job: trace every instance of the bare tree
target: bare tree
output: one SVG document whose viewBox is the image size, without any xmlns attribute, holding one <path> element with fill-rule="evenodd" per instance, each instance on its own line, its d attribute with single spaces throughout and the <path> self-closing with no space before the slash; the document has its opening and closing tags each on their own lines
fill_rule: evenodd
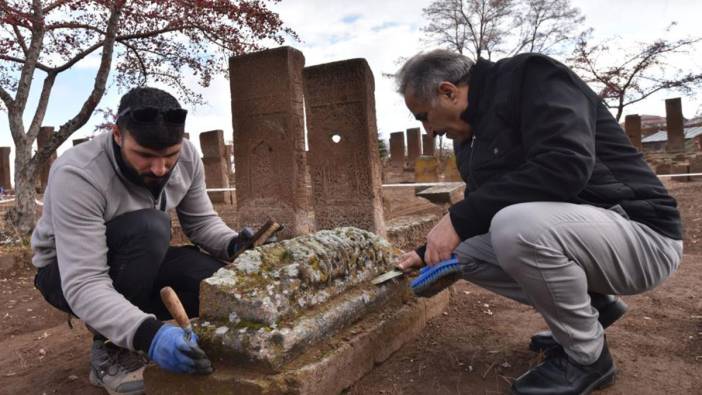
<svg viewBox="0 0 702 395">
<path fill-rule="evenodd" d="M 688 38 L 672 40 L 660 39 L 650 43 L 640 43 L 636 45 L 619 45 L 615 48 L 606 43 L 616 42 L 616 39 L 608 39 L 596 44 L 590 44 L 589 34 L 583 34 L 578 41 L 573 56 L 569 61 L 576 72 L 586 81 L 596 88 L 608 107 L 616 111 L 616 120 L 620 119 L 625 107 L 643 100 L 659 91 L 670 90 L 689 95 L 702 84 L 702 72 L 695 70 L 687 70 L 675 65 L 684 63 L 678 57 L 674 63 L 672 58 L 676 55 L 683 55 L 695 50 L 702 38 Z M 672 24 L 666 29 L 668 33 L 675 24 Z"/>
<path fill-rule="evenodd" d="M 75 131 L 87 122 L 103 96 L 111 69 L 115 69 L 115 79 L 118 85 L 129 86 L 158 82 L 174 87 L 186 101 L 195 102 L 202 100 L 183 83 L 183 75 L 196 76 L 202 86 L 207 86 L 213 76 L 226 70 L 227 56 L 257 49 L 260 41 L 268 39 L 282 44 L 282 34 L 294 35 L 262 1 L 188 0 L 57 0 L 49 1 L 31 0 L 0 1 L 0 101 L 8 115 L 9 126 L 15 146 L 15 174 L 16 206 L 8 212 L 9 220 L 21 234 L 28 234 L 34 226 L 36 193 L 33 181 L 41 167 L 55 150 Z M 78 112 L 65 121 L 52 136 L 50 142 L 33 154 L 32 146 L 38 135 L 46 113 L 54 84 L 59 75 L 90 56 L 97 56 L 99 60 L 93 87 Z M 38 101 L 29 125 L 25 125 L 24 118 L 32 82 L 44 77 Z M 113 54 L 119 60 L 113 65 Z"/>
<path fill-rule="evenodd" d="M 571 5 L 569 0 L 436 0 L 422 11 L 429 22 L 423 29 L 430 41 L 475 59 L 482 57 L 491 59 L 493 55 L 511 55 L 522 52 L 536 52 L 552 54 L 560 50 L 562 46 L 575 42 L 580 26 L 584 20 L 579 10 Z"/>
<path fill-rule="evenodd" d="M 530 0 L 520 2 L 514 16 L 515 28 L 519 33 L 516 47 L 510 53 L 533 52 L 548 54 L 562 53 L 562 47 L 575 42 L 578 36 L 577 31 L 585 19 L 578 8 L 572 6 L 569 0 Z"/>
<path fill-rule="evenodd" d="M 422 29 L 436 43 L 475 59 L 485 56 L 489 59 L 502 43 L 504 38 L 507 34 L 507 28 L 510 24 L 514 6 L 513 0 L 436 0 L 422 11 L 428 20 L 428 24 Z"/>
</svg>

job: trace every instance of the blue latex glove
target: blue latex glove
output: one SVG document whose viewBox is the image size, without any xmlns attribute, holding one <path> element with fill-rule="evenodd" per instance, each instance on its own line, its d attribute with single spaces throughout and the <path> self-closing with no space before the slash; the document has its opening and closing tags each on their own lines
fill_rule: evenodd
<svg viewBox="0 0 702 395">
<path fill-rule="evenodd" d="M 212 365 L 204 352 L 197 344 L 197 335 L 193 332 L 189 342 L 186 340 L 186 332 L 180 327 L 168 324 L 164 324 L 157 332 L 153 339 L 148 353 L 148 357 L 162 368 L 175 373 L 186 373 L 207 374 L 212 372 Z"/>
</svg>

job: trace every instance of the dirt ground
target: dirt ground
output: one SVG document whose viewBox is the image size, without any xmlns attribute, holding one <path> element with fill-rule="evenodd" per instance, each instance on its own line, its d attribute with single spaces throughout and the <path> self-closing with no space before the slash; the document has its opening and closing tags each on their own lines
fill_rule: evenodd
<svg viewBox="0 0 702 395">
<path fill-rule="evenodd" d="M 454 285 L 451 305 L 444 315 L 430 322 L 423 334 L 405 346 L 348 390 L 349 394 L 497 394 L 506 393 L 511 381 L 540 359 L 526 347 L 530 334 L 545 328 L 543 321 L 531 308 L 512 302 L 467 283 Z M 607 332 L 609 345 L 620 373 L 616 385 L 598 393 L 605 394 L 702 394 L 702 242 L 702 182 L 680 183 L 667 183 L 679 203 L 685 222 L 685 259 L 678 272 L 659 288 L 646 294 L 623 298 L 630 306 L 630 312 Z M 68 327 L 65 315 L 53 310 L 33 287 L 33 273 L 26 249 L 0 247 L 0 394 L 104 394 L 103 390 L 91 386 L 87 380 L 90 337 L 80 321 L 73 320 L 74 330 Z M 397 212 L 408 212 L 393 200 Z M 15 262 L 8 255 L 19 256 Z"/>
</svg>

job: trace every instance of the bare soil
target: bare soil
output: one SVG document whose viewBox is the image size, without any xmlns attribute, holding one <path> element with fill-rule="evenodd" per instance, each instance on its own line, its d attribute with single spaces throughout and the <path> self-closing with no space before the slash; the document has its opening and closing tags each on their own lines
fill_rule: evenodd
<svg viewBox="0 0 702 395">
<path fill-rule="evenodd" d="M 454 286 L 450 307 L 443 315 L 429 323 L 423 334 L 405 346 L 348 390 L 348 394 L 499 394 L 508 392 L 511 380 L 539 361 L 540 356 L 527 350 L 530 334 L 545 328 L 543 321 L 531 308 L 518 304 L 464 282 Z M 679 183 L 673 182 L 667 185 L 678 200 L 685 223 L 685 258 L 679 270 L 663 285 L 648 293 L 624 298 L 630 307 L 629 313 L 607 331 L 609 345 L 619 371 L 617 383 L 599 394 L 702 394 L 702 220 L 702 182 Z M 91 337 L 79 321 L 73 320 L 74 330 L 68 327 L 65 315 L 51 308 L 33 287 L 34 270 L 31 266 L 26 247 L 0 247 L 0 394 L 104 394 L 103 390 L 90 386 L 87 377 Z M 408 194 L 395 193 L 385 199 L 395 215 L 408 213 L 413 207 L 420 211 L 431 210 L 424 203 L 412 200 L 407 208 L 402 205 Z"/>
</svg>

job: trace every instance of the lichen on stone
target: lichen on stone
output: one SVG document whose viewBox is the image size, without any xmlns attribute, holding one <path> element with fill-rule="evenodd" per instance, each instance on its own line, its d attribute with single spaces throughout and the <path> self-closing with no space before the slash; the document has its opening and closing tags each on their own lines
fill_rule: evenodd
<svg viewBox="0 0 702 395">
<path fill-rule="evenodd" d="M 218 309 L 208 309 L 206 302 L 202 309 L 206 317 L 210 313 L 215 318 L 228 321 L 230 313 L 234 312 L 241 320 L 260 323 L 268 327 L 285 319 L 291 319 L 305 311 L 328 301 L 343 292 L 374 277 L 390 268 L 399 251 L 381 237 L 367 231 L 351 227 L 344 227 L 331 230 L 325 230 L 272 244 L 261 246 L 243 253 L 231 264 L 219 270 L 211 277 L 204 281 L 205 294 L 219 295 L 214 303 Z M 208 287 L 212 287 L 214 293 L 210 293 Z"/>
</svg>

